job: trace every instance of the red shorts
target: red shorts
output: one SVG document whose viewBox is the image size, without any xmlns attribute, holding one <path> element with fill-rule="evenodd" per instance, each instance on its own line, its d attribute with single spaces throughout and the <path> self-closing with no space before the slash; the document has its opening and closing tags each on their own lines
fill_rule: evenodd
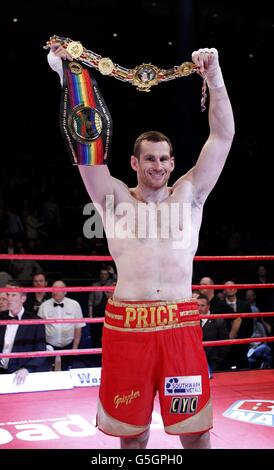
<svg viewBox="0 0 274 470">
<path fill-rule="evenodd" d="M 103 330 L 103 349 L 101 382 L 97 418 L 98 428 L 108 434 L 121 437 L 127 437 L 140 434 L 149 428 L 156 393 L 158 392 L 165 431 L 170 434 L 180 434 L 203 433 L 212 427 L 212 411 L 207 362 L 202 343 L 202 335 L 196 301 L 158 302 L 115 302 L 110 299 L 106 307 L 105 322 Z"/>
</svg>

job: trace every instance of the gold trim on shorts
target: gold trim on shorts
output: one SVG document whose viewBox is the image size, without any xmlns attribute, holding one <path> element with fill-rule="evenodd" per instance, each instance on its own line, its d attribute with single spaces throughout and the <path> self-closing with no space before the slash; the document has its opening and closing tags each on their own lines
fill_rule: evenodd
<svg viewBox="0 0 274 470">
<path fill-rule="evenodd" d="M 190 326 L 196 326 L 200 325 L 200 321 L 187 321 L 185 322 L 171 325 L 167 325 L 152 327 L 137 328 L 133 327 L 131 328 L 117 327 L 104 322 L 104 327 L 108 328 L 108 329 L 126 332 L 152 332 L 171 329 L 180 328 Z"/>
<path fill-rule="evenodd" d="M 105 311 L 105 315 L 106 315 L 111 318 L 113 319 L 122 320 L 123 320 L 124 316 L 122 315 L 112 313 L 106 310 Z"/>
<path fill-rule="evenodd" d="M 206 431 L 213 427 L 213 421 L 212 402 L 210 398 L 206 405 L 202 408 L 200 412 L 191 417 L 187 419 L 172 425 L 164 426 L 165 432 L 176 435 L 182 434 L 193 433 L 201 433 Z"/>
<path fill-rule="evenodd" d="M 136 436 L 143 433 L 149 428 L 149 424 L 145 426 L 137 426 L 122 422 L 110 416 L 105 410 L 100 400 L 98 400 L 97 417 L 97 424 L 99 429 L 107 434 L 112 435 L 117 437 L 128 436 L 128 437 L 132 436 Z"/>
</svg>

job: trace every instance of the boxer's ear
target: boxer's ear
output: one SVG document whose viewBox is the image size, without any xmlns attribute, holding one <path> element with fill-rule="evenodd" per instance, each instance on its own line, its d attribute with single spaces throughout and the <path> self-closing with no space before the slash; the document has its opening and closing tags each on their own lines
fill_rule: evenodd
<svg viewBox="0 0 274 470">
<path fill-rule="evenodd" d="M 133 155 L 132 154 L 130 161 L 131 166 L 134 171 L 137 171 L 139 167 L 139 162 L 138 158 Z"/>
</svg>

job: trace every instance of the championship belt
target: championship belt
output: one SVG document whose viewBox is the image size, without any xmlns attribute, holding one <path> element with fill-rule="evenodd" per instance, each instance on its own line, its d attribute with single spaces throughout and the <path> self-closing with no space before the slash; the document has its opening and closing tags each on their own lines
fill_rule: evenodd
<svg viewBox="0 0 274 470">
<path fill-rule="evenodd" d="M 109 155 L 112 135 L 112 119 L 99 89 L 96 81 L 87 67 L 75 61 L 69 62 L 63 60 L 63 85 L 60 114 L 60 125 L 62 134 L 67 146 L 74 165 L 101 165 L 107 163 Z"/>
<path fill-rule="evenodd" d="M 169 69 L 164 69 L 156 66 L 150 63 L 144 63 L 133 68 L 129 69 L 113 62 L 109 57 L 103 57 L 96 53 L 85 48 L 80 41 L 74 41 L 70 39 L 54 35 L 49 39 L 44 47 L 46 50 L 54 44 L 58 43 L 68 51 L 72 58 L 83 64 L 96 69 L 103 75 L 111 76 L 119 80 L 132 84 L 138 91 L 149 92 L 152 86 L 158 85 L 160 83 L 188 76 L 194 73 L 199 73 L 198 67 L 192 62 L 184 62 L 180 65 L 176 65 Z M 205 103 L 207 98 L 206 91 L 206 81 L 204 77 L 203 78 L 201 105 L 202 112 L 206 109 Z"/>
</svg>

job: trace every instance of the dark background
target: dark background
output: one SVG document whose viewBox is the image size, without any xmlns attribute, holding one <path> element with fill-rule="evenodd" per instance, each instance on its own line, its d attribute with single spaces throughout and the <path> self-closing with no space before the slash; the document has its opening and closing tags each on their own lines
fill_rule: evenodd
<svg viewBox="0 0 274 470">
<path fill-rule="evenodd" d="M 191 58 L 191 52 L 201 47 L 216 47 L 235 115 L 236 136 L 223 173 L 205 205 L 198 254 L 271 254 L 273 250 L 273 180 L 272 175 L 273 143 L 273 50 L 274 20 L 269 0 L 262 0 L 253 6 L 249 2 L 161 0 L 157 1 L 89 0 L 21 1 L 6 2 L 7 12 L 2 16 L 4 37 L 1 43 L 2 84 L 2 128 L 1 197 L 6 205 L 12 202 L 20 212 L 26 197 L 39 206 L 45 193 L 51 192 L 62 209 L 63 245 L 55 247 L 57 252 L 74 252 L 68 241 L 81 233 L 85 218 L 82 214 L 83 207 L 89 200 L 77 169 L 72 166 L 59 130 L 59 113 L 60 91 L 59 78 L 48 66 L 44 46 L 49 37 L 55 34 L 81 41 L 85 47 L 128 68 L 147 62 L 166 69 Z M 138 92 L 135 87 L 93 71 L 113 119 L 112 157 L 109 166 L 113 175 L 123 180 L 129 185 L 135 185 L 135 173 L 130 169 L 129 160 L 134 140 L 142 132 L 152 129 L 160 130 L 170 137 L 174 145 L 176 167 L 171 180 L 171 184 L 195 163 L 208 132 L 207 114 L 200 111 L 201 79 L 196 75 L 160 84 L 147 93 Z M 24 175 L 25 183 L 12 188 L 8 181 L 16 175 Z M 50 252 L 54 252 L 54 247 L 48 247 Z"/>
</svg>

